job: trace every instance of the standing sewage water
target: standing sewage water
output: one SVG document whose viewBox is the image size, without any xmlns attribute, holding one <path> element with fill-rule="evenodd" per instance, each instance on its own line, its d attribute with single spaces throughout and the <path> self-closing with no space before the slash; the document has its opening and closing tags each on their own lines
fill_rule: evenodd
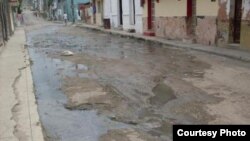
<svg viewBox="0 0 250 141">
<path fill-rule="evenodd" d="M 64 107 L 67 101 L 66 97 L 60 89 L 62 84 L 62 79 L 67 76 L 78 76 L 77 70 L 83 70 L 88 68 L 84 65 L 74 64 L 68 61 L 64 61 L 59 59 L 55 59 L 47 57 L 45 52 L 43 51 L 43 47 L 47 45 L 43 43 L 38 43 L 32 38 L 45 33 L 53 32 L 54 28 L 50 28 L 46 30 L 38 30 L 27 34 L 28 38 L 29 48 L 29 52 L 32 62 L 32 68 L 33 78 L 35 86 L 35 90 L 38 106 L 39 114 L 45 133 L 46 137 L 48 141 L 98 141 L 99 137 L 104 134 L 109 130 L 113 129 L 122 128 L 126 126 L 120 123 L 114 122 L 102 116 L 98 115 L 95 110 L 88 111 L 80 110 L 69 110 Z M 49 47 L 50 41 L 45 41 Z"/>
</svg>

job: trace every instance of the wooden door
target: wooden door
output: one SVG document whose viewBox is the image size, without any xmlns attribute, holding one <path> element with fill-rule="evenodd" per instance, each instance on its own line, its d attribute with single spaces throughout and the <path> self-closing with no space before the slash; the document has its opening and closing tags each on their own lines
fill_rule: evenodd
<svg viewBox="0 0 250 141">
<path fill-rule="evenodd" d="M 235 43 L 240 43 L 240 37 L 241 25 L 242 9 L 242 0 L 235 0 L 235 13 L 234 17 L 233 32 L 233 39 Z"/>
</svg>

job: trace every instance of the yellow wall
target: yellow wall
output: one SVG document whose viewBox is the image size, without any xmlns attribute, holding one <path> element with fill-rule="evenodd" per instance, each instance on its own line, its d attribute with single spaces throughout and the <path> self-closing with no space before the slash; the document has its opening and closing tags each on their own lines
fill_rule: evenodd
<svg viewBox="0 0 250 141">
<path fill-rule="evenodd" d="M 219 7 L 218 0 L 214 1 L 216 2 L 211 2 L 211 0 L 198 0 L 196 1 L 197 5 L 197 16 L 216 16 L 218 15 L 218 11 Z"/>
<path fill-rule="evenodd" d="M 96 0 L 96 25 L 102 26 L 100 25 L 104 24 L 102 22 L 102 18 L 103 6 L 102 8 L 103 4 L 103 0 Z M 100 2 L 100 5 L 98 5 L 98 2 Z M 102 6 L 100 8 L 97 6 Z M 100 10 L 102 11 L 99 11 Z"/>
<path fill-rule="evenodd" d="M 148 15 L 147 11 L 148 9 L 147 0 L 145 0 L 145 3 L 143 7 L 143 17 L 147 17 Z"/>
<path fill-rule="evenodd" d="M 179 0 L 181 1 L 175 0 L 160 0 L 160 2 L 158 4 L 156 1 L 155 6 L 155 16 L 158 17 L 165 17 L 182 16 L 186 16 L 187 12 L 187 0 Z M 197 16 L 217 16 L 219 7 L 218 0 L 214 1 L 216 2 L 211 2 L 211 0 L 197 0 Z M 147 17 L 147 0 L 143 8 L 143 17 Z"/>
<path fill-rule="evenodd" d="M 182 16 L 186 16 L 187 14 L 187 0 L 179 0 L 181 1 L 175 0 L 160 0 L 160 2 L 159 3 L 155 2 L 155 10 L 156 8 L 155 15 L 157 17 L 165 17 Z M 201 0 L 203 1 L 205 0 Z"/>
</svg>

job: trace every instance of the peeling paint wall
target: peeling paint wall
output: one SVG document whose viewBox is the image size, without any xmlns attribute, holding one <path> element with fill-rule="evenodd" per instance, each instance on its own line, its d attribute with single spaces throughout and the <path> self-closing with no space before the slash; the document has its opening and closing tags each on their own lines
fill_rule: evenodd
<svg viewBox="0 0 250 141">
<path fill-rule="evenodd" d="M 184 17 L 159 17 L 155 19 L 155 32 L 156 36 L 163 37 L 167 39 L 174 39 L 181 40 L 187 38 L 186 29 L 187 29 L 186 24 L 186 18 Z"/>
<path fill-rule="evenodd" d="M 197 17 L 196 29 L 195 34 L 196 32 L 196 39 L 197 43 L 199 43 L 207 45 L 215 45 L 216 41 L 217 33 L 217 27 L 216 23 L 219 7 L 218 0 L 213 2 L 209 1 L 205 1 L 197 0 L 196 4 L 197 9 L 196 13 Z"/>
<path fill-rule="evenodd" d="M 198 43 L 209 45 L 215 45 L 220 46 L 222 47 L 227 46 L 230 41 L 230 37 L 229 39 L 231 33 L 230 28 L 230 19 L 233 15 L 232 10 L 234 5 L 232 2 L 235 0 L 216 0 L 215 2 L 207 1 L 201 1 L 197 0 L 197 18 L 196 35 L 196 39 Z"/>
<path fill-rule="evenodd" d="M 196 35 L 196 39 L 197 43 L 199 43 L 207 45 L 215 45 L 216 42 L 217 32 L 216 17 L 212 16 L 208 16 L 204 17 L 197 17 Z"/>
<path fill-rule="evenodd" d="M 232 0 L 219 0 L 218 2 L 219 6 L 217 20 L 217 35 L 216 40 L 217 46 L 223 47 L 227 45 L 229 41 L 230 31 L 230 24 L 229 20 L 230 18 L 230 11 L 232 3 L 231 4 L 230 6 L 230 1 L 234 1 Z"/>
<path fill-rule="evenodd" d="M 195 38 L 197 42 L 202 44 L 209 45 L 216 45 L 220 47 L 226 47 L 229 43 L 233 43 L 233 35 L 235 12 L 235 0 L 216 0 L 215 2 L 207 1 L 197 0 L 196 5 L 197 9 L 196 10 L 197 19 L 195 31 Z M 187 34 L 187 20 L 186 15 L 182 14 L 187 10 L 184 6 L 186 4 L 186 0 L 182 1 L 180 5 L 176 5 L 179 1 L 168 0 L 170 1 L 162 1 L 156 4 L 156 14 L 154 26 L 154 29 L 156 36 L 161 37 L 168 39 L 176 39 L 178 40 L 189 39 L 189 36 Z M 241 30 L 240 41 L 241 47 L 245 48 L 250 49 L 250 39 L 249 41 L 250 33 L 250 0 L 242 0 L 242 13 Z M 147 2 L 143 9 L 143 30 L 146 31 L 147 29 Z M 177 12 L 176 9 L 181 9 L 180 13 Z"/>
<path fill-rule="evenodd" d="M 155 35 L 161 37 L 168 39 L 180 39 L 187 38 L 186 32 L 186 22 L 185 18 L 187 14 L 187 0 L 178 1 L 174 0 L 168 0 L 166 1 L 160 1 L 158 4 L 156 1 L 155 6 L 155 24 L 154 22 Z"/>
<path fill-rule="evenodd" d="M 243 8 L 241 28 L 241 47 L 245 48 L 250 49 L 250 39 L 249 41 L 250 33 L 250 0 L 243 0 L 243 4 L 242 8 Z"/>
<path fill-rule="evenodd" d="M 222 47 L 228 46 L 228 44 L 232 42 L 233 35 L 232 34 L 234 14 L 235 4 L 235 0 L 216 0 L 215 2 L 209 1 L 197 0 L 196 7 L 196 14 L 197 16 L 195 32 L 195 38 L 197 42 L 202 44 L 209 45 L 216 45 Z M 186 5 L 187 0 L 175 1 L 177 0 L 169 0 L 167 1 L 161 1 L 155 5 L 155 16 L 154 29 L 156 36 L 161 37 L 168 39 L 179 40 L 188 39 L 190 38 L 187 32 L 187 20 L 186 13 L 187 9 Z M 241 41 L 241 46 L 245 48 L 250 48 L 250 39 L 249 41 L 250 33 L 250 0 L 243 0 L 242 8 Z M 147 31 L 147 0 L 143 7 L 143 31 Z M 177 11 L 180 10 L 180 12 Z"/>
</svg>

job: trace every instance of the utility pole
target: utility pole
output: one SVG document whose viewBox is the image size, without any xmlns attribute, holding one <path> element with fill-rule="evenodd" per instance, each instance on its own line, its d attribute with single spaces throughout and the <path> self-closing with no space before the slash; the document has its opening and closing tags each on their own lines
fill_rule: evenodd
<svg viewBox="0 0 250 141">
<path fill-rule="evenodd" d="M 73 25 L 75 22 L 74 9 L 74 4 L 73 0 L 71 0 L 72 15 L 73 17 L 72 16 L 73 20 Z"/>
</svg>

